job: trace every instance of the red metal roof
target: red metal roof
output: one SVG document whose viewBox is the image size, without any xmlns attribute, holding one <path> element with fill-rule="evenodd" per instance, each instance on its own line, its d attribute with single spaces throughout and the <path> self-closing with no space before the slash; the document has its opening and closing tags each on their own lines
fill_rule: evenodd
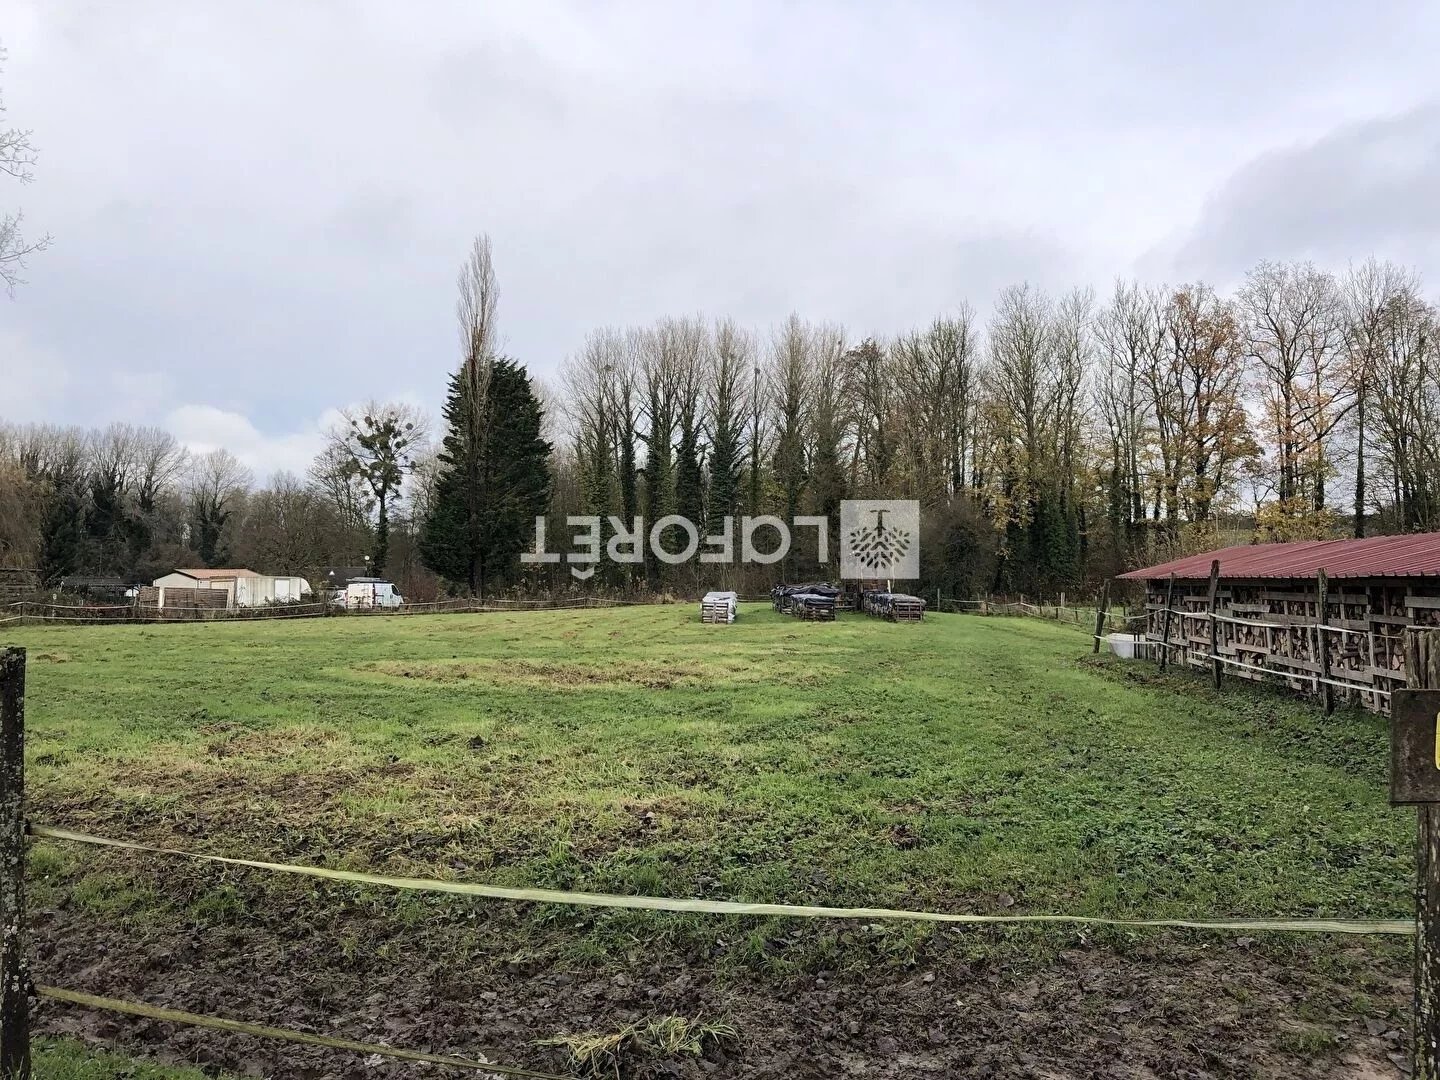
<svg viewBox="0 0 1440 1080">
<path fill-rule="evenodd" d="M 1218 559 L 1222 579 L 1313 579 L 1322 568 L 1331 579 L 1406 578 L 1440 576 L 1440 532 L 1339 540 L 1241 545 L 1198 554 L 1119 575 L 1122 579 L 1139 580 L 1166 578 L 1173 572 L 1178 579 L 1208 579 L 1212 561 Z"/>
</svg>

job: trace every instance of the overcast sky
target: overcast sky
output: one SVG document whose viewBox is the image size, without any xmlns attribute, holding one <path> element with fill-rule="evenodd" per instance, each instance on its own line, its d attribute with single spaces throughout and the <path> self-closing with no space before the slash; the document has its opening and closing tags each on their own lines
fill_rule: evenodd
<svg viewBox="0 0 1440 1080">
<path fill-rule="evenodd" d="M 547 378 L 595 325 L 645 322 L 666 314 L 730 314 L 763 333 L 790 312 L 843 323 L 853 335 L 897 332 L 967 300 L 985 314 L 1000 287 L 1026 279 L 1055 290 L 1087 282 L 1104 292 L 1115 275 L 1232 285 L 1258 258 L 1310 258 L 1338 269 L 1371 253 L 1416 266 L 1440 293 L 1440 11 L 1434 2 L 986 3 L 385 2 L 206 3 L 3 0 L 0 38 L 10 55 L 0 82 L 11 125 L 32 129 L 41 155 L 35 183 L 22 189 L 0 176 L 0 211 L 23 208 L 29 230 L 54 235 L 13 301 L 0 295 L 0 418 L 100 424 L 119 418 L 165 425 L 197 449 L 226 444 L 263 475 L 280 466 L 303 471 L 331 409 L 369 397 L 408 399 L 434 412 L 457 356 L 453 278 L 475 232 L 491 234 L 501 286 L 500 329 L 507 351 Z"/>
</svg>

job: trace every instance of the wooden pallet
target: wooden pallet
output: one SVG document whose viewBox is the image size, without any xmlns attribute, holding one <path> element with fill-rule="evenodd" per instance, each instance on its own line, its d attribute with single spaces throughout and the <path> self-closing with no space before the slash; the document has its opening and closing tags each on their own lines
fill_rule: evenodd
<svg viewBox="0 0 1440 1080">
<path fill-rule="evenodd" d="M 925 606 L 922 600 L 894 600 L 891 604 L 888 616 L 891 621 L 898 622 L 918 622 L 923 620 Z"/>
<path fill-rule="evenodd" d="M 790 605 L 790 613 L 797 618 L 808 621 L 834 621 L 836 617 L 836 607 L 834 603 L 821 604 L 792 601 Z"/>
</svg>

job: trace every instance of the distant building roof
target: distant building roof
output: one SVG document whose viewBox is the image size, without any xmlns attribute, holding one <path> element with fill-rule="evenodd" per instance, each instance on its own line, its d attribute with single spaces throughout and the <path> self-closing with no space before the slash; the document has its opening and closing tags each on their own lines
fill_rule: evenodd
<svg viewBox="0 0 1440 1080">
<path fill-rule="evenodd" d="M 1241 545 L 1198 554 L 1119 575 L 1122 579 L 1139 580 L 1166 578 L 1173 573 L 1177 579 L 1208 579 L 1213 559 L 1220 562 L 1220 577 L 1231 579 L 1312 579 L 1323 568 L 1330 579 L 1410 578 L 1440 576 L 1440 532 L 1340 540 Z"/>
<path fill-rule="evenodd" d="M 175 569 L 173 573 L 179 573 L 197 580 L 208 580 L 244 577 L 257 577 L 262 576 L 251 570 L 242 568 L 200 568 L 198 569 Z"/>
</svg>

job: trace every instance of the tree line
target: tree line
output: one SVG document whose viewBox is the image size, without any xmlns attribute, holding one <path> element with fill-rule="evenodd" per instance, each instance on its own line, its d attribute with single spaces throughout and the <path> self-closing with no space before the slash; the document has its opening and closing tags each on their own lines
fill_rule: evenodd
<svg viewBox="0 0 1440 1080">
<path fill-rule="evenodd" d="M 915 498 L 923 504 L 922 579 L 914 587 L 954 595 L 1073 592 L 1126 567 L 1228 542 L 1317 538 L 1440 528 L 1440 318 L 1414 273 L 1374 259 L 1336 275 L 1306 263 L 1260 263 L 1230 295 L 1199 282 L 1169 288 L 1119 280 L 1103 299 L 1083 287 L 1055 297 L 1027 283 L 1004 289 L 984 318 L 964 303 L 926 325 L 882 339 L 793 315 L 763 336 L 727 318 L 670 317 L 642 327 L 595 329 L 547 387 L 495 346 L 499 292 L 488 238 L 479 237 L 457 279 L 458 356 L 433 442 L 425 414 L 404 404 L 372 404 L 347 411 L 304 478 L 281 473 L 261 486 L 228 451 L 190 455 L 162 430 L 119 424 L 94 432 L 43 426 L 0 426 L 0 565 L 37 567 L 48 584 L 82 572 L 145 580 L 178 566 L 240 564 L 268 572 L 316 575 L 322 566 L 367 564 L 414 595 L 573 588 L 568 566 L 522 564 L 537 515 L 548 515 L 551 550 L 565 550 L 566 517 L 583 514 L 649 522 L 677 513 L 716 534 L 726 517 L 821 515 L 831 520 L 832 557 L 842 499 Z M 687 593 L 718 583 L 758 590 L 775 580 L 834 575 L 798 533 L 795 548 L 776 566 L 667 565 L 647 549 L 639 564 L 602 564 L 590 587 Z"/>
<path fill-rule="evenodd" d="M 258 487 L 251 471 L 226 448 L 193 454 L 164 429 L 120 423 L 93 430 L 57 425 L 0 423 L 0 567 L 33 569 L 46 590 L 91 587 L 97 578 L 125 584 L 146 583 L 177 568 L 239 566 L 268 573 L 306 576 L 318 585 L 330 568 L 394 578 L 409 597 L 428 598 L 442 591 L 481 593 L 490 580 L 512 584 L 515 555 L 531 541 L 534 517 L 550 508 L 551 444 L 543 437 L 544 411 L 524 367 L 494 350 L 494 309 L 498 298 L 488 238 L 476 240 L 460 274 L 458 310 L 462 353 L 442 415 L 446 429 L 438 445 L 432 446 L 425 412 L 405 403 L 372 403 L 345 409 L 304 477 L 281 471 Z"/>
<path fill-rule="evenodd" d="M 887 338 L 849 336 L 841 326 L 790 317 L 763 339 L 727 319 L 668 318 L 646 327 L 596 330 L 564 368 L 557 406 L 567 422 L 567 438 L 554 458 L 558 489 L 572 508 L 624 517 L 675 512 L 712 525 L 734 513 L 825 514 L 834 523 L 845 498 L 915 498 L 923 506 L 922 587 L 968 596 L 988 591 L 1055 595 L 1147 561 L 1245 539 L 1292 540 L 1440 528 L 1440 322 L 1415 273 L 1372 259 L 1337 275 L 1307 263 L 1260 263 L 1229 296 L 1201 282 L 1170 287 L 1118 280 L 1104 299 L 1085 287 L 1055 297 L 1027 283 L 1004 289 L 984 319 L 964 302 L 928 324 Z M 652 589 L 684 576 L 648 558 L 642 573 Z M 790 579 L 825 572 L 798 551 L 784 565 Z"/>
</svg>

